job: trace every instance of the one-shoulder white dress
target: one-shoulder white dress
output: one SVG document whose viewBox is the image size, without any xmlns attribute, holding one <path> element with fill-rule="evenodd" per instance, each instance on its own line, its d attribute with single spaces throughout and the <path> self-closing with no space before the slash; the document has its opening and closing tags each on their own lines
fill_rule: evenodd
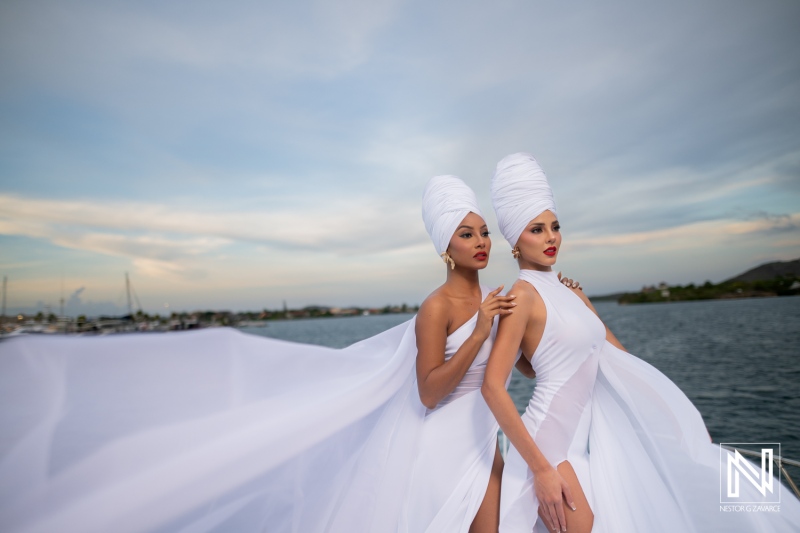
<svg viewBox="0 0 800 533">
<path fill-rule="evenodd" d="M 736 512 L 720 505 L 720 480 L 722 459 L 730 453 L 711 443 L 699 412 L 681 390 L 656 368 L 606 342 L 604 325 L 579 297 L 559 282 L 555 273 L 523 270 L 518 277 L 532 285 L 543 299 L 548 314 L 542 338 L 530 361 L 537 375 L 537 385 L 522 420 L 539 448 L 554 468 L 564 460 L 571 462 L 594 515 L 593 533 L 728 531 L 732 532 L 800 532 L 800 501 L 784 486 L 779 512 Z M 501 533 L 548 532 L 537 513 L 539 504 L 533 488 L 533 474 L 513 445 L 507 453 L 501 492 Z M 740 483 L 742 501 L 763 501 L 763 497 L 751 484 Z"/>
<path fill-rule="evenodd" d="M 480 391 L 488 359 L 495 339 L 498 321 L 496 316 L 490 335 L 481 347 L 465 376 L 453 392 L 427 413 L 422 428 L 418 455 L 415 461 L 406 516 L 399 529 L 402 533 L 467 533 L 486 492 L 496 449 L 498 426 Z M 445 358 L 449 360 L 473 332 L 477 318 L 477 313 L 446 338 Z M 482 286 L 483 300 L 491 289 Z"/>
</svg>

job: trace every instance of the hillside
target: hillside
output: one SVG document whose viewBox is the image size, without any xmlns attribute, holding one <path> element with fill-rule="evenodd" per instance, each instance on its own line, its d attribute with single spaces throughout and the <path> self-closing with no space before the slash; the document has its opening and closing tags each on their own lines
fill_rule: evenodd
<svg viewBox="0 0 800 533">
<path fill-rule="evenodd" d="M 725 281 L 724 283 L 741 281 L 742 282 L 751 282 L 772 280 L 780 276 L 785 278 L 789 277 L 800 278 L 800 259 L 794 259 L 796 260 L 788 261 L 767 263 L 754 268 Z"/>
<path fill-rule="evenodd" d="M 800 295 L 800 259 L 791 261 L 767 263 L 717 284 L 707 282 L 701 285 L 694 284 L 669 286 L 663 283 L 658 286 L 643 287 L 638 293 L 626 293 L 619 297 L 618 302 L 622 304 L 718 299 Z"/>
</svg>

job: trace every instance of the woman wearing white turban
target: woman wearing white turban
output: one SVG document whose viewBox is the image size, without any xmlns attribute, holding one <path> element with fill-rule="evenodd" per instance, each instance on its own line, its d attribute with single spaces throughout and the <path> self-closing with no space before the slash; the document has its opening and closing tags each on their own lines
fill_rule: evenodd
<svg viewBox="0 0 800 533">
<path fill-rule="evenodd" d="M 510 308 L 509 300 L 478 286 L 477 271 L 487 265 L 490 243 L 472 191 L 456 178 L 434 178 L 425 194 L 424 218 L 439 253 L 448 252 L 447 281 L 424 304 L 419 317 L 341 350 L 258 337 L 227 328 L 152 335 L 132 334 L 101 337 L 28 336 L 0 341 L 0 528 L 4 533 L 65 531 L 86 533 L 205 532 L 269 532 L 335 533 L 457 532 L 497 530 L 497 482 L 487 489 L 496 454 L 496 423 L 478 390 L 489 349 L 480 346 L 493 337 L 495 315 Z"/>
<path fill-rule="evenodd" d="M 492 181 L 492 200 L 501 230 L 519 263 L 521 274 L 509 293 L 517 296 L 515 314 L 502 318 L 481 388 L 488 404 L 511 443 L 502 479 L 500 533 L 562 530 L 571 532 L 780 531 L 796 531 L 800 521 L 800 502 L 785 490 L 780 513 L 721 513 L 719 507 L 720 453 L 728 453 L 711 443 L 700 413 L 673 382 L 650 365 L 624 351 L 618 340 L 602 323 L 584 293 L 561 285 L 552 270 L 562 241 L 555 203 L 545 174 L 532 156 L 520 152 L 500 160 Z M 525 413 L 520 417 L 503 385 L 520 349 L 537 373 L 537 385 Z M 764 501 L 752 485 L 741 484 L 743 501 Z"/>
<path fill-rule="evenodd" d="M 491 291 L 479 284 L 478 271 L 486 267 L 491 249 L 491 240 L 474 193 L 463 181 L 454 176 L 436 176 L 428 182 L 423 197 L 423 220 L 437 252 L 445 261 L 447 274 L 445 283 L 428 296 L 419 309 L 416 324 L 417 359 L 416 372 L 420 398 L 428 409 L 423 427 L 409 495 L 407 521 L 401 524 L 401 531 L 438 533 L 443 532 L 495 532 L 497 528 L 502 459 L 496 444 L 498 426 L 479 391 L 496 330 L 497 316 L 512 313 L 513 297 L 498 296 L 503 286 Z M 529 373 L 530 367 L 522 366 L 521 370 Z"/>
</svg>

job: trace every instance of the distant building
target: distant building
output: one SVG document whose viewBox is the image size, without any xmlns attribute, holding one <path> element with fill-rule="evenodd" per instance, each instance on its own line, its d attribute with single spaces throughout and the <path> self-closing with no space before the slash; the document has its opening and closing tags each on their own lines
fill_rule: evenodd
<svg viewBox="0 0 800 533">
<path fill-rule="evenodd" d="M 669 287 L 666 282 L 661 282 L 658 287 L 658 289 L 661 293 L 661 297 L 667 298 L 670 296 L 670 292 Z"/>
</svg>

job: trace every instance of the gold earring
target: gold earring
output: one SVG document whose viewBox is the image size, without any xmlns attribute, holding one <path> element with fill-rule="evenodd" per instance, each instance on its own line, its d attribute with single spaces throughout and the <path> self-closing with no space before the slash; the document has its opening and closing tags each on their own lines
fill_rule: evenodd
<svg viewBox="0 0 800 533">
<path fill-rule="evenodd" d="M 451 256 L 450 256 L 446 251 L 439 255 L 442 257 L 442 258 L 445 264 L 449 264 L 452 271 L 455 267 L 455 263 Z"/>
<path fill-rule="evenodd" d="M 521 253 L 518 246 L 516 246 L 511 250 L 512 255 L 515 259 L 519 259 L 519 258 L 521 255 Z"/>
</svg>

